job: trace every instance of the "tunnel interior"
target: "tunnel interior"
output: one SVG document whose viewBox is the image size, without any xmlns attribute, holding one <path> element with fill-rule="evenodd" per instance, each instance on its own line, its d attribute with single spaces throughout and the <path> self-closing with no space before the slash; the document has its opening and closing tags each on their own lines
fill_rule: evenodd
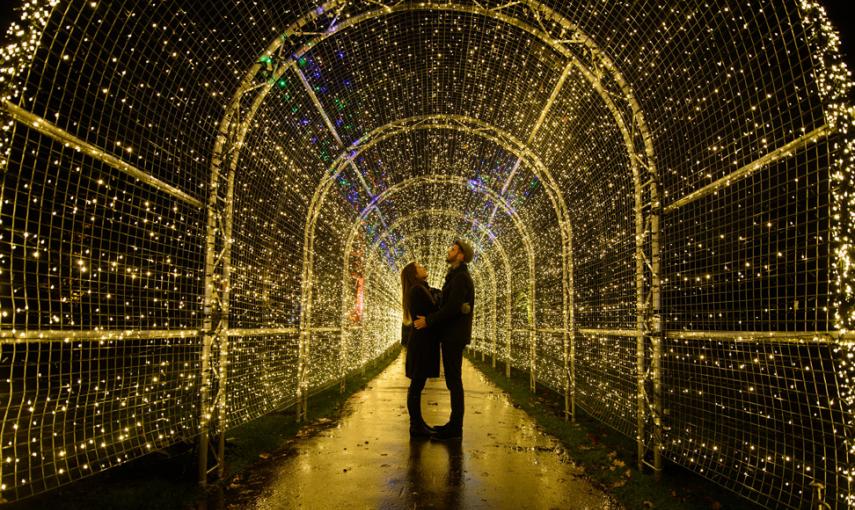
<svg viewBox="0 0 855 510">
<path fill-rule="evenodd" d="M 820 482 L 833 509 L 852 505 L 852 304 L 853 150 L 851 82 L 829 19 L 817 2 L 704 2 L 402 1 L 54 2 L 34 0 L 20 6 L 0 54 L 2 203 L 0 207 L 1 491 L 7 501 L 39 494 L 174 444 L 240 425 L 338 383 L 397 344 L 400 336 L 400 268 L 415 259 L 427 266 L 432 287 L 442 287 L 447 246 L 460 237 L 477 247 L 471 270 L 477 291 L 472 351 L 567 396 L 567 416 L 586 413 L 638 442 L 640 460 L 657 468 L 665 458 L 764 506 L 799 508 L 811 503 Z"/>
</svg>

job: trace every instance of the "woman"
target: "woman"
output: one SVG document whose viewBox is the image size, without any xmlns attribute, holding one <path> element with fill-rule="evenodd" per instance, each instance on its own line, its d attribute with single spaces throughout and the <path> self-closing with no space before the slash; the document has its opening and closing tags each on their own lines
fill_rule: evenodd
<svg viewBox="0 0 855 510">
<path fill-rule="evenodd" d="M 407 397 L 407 406 L 410 419 L 410 437 L 429 437 L 432 431 L 423 420 L 421 412 L 421 394 L 428 377 L 440 377 L 440 349 L 438 340 L 430 328 L 419 330 L 412 328 L 407 348 L 405 367 L 406 376 L 411 379 Z M 427 273 L 424 267 L 416 262 L 411 262 L 401 271 L 403 314 L 404 325 L 412 325 L 412 318 L 419 316 L 428 316 L 438 309 L 432 291 L 426 283 Z"/>
</svg>

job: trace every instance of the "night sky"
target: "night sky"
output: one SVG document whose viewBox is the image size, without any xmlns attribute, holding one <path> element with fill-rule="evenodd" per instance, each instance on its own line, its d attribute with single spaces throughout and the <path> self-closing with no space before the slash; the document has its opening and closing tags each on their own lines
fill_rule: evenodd
<svg viewBox="0 0 855 510">
<path fill-rule="evenodd" d="M 17 9 L 12 7 L 18 3 L 11 1 L 5 1 L 0 7 L 0 31 L 0 41 L 6 42 L 6 31 L 9 25 L 18 15 Z"/>
</svg>

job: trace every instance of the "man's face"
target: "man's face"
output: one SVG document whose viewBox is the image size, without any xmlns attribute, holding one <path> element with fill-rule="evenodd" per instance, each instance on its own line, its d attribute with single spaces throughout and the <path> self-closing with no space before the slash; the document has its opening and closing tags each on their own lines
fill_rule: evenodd
<svg viewBox="0 0 855 510">
<path fill-rule="evenodd" d="M 446 262 L 450 264 L 457 262 L 458 260 L 462 260 L 462 252 L 457 244 L 453 244 L 449 249 L 447 254 L 447 258 Z"/>
</svg>

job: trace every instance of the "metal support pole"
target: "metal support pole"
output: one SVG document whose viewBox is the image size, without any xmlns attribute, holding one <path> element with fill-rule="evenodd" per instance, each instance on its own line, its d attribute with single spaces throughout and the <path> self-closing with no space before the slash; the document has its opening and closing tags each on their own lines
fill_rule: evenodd
<svg viewBox="0 0 855 510">
<path fill-rule="evenodd" d="M 637 411 L 637 429 L 636 433 L 637 447 L 637 461 L 639 471 L 643 471 L 644 459 L 646 451 L 645 440 L 646 397 L 645 392 L 645 321 L 646 317 L 644 299 L 644 226 L 643 211 L 637 207 L 635 212 L 636 242 L 635 258 L 636 262 L 636 307 L 637 311 L 636 324 L 636 353 Z M 636 181 L 635 192 L 635 204 L 642 204 L 642 190 Z"/>
<path fill-rule="evenodd" d="M 636 353 L 637 383 L 637 442 L 638 470 L 643 471 L 644 458 L 646 450 L 644 442 L 645 420 L 645 399 L 644 376 L 644 333 L 639 333 L 637 337 Z"/>
<path fill-rule="evenodd" d="M 218 173 L 215 169 L 212 179 L 208 204 L 208 214 L 206 244 L 206 267 L 204 295 L 204 316 L 202 334 L 200 407 L 200 424 L 198 470 L 199 483 L 203 488 L 207 485 L 209 436 L 209 427 L 211 416 L 210 394 L 212 385 L 212 376 L 210 368 L 210 360 L 213 343 L 216 335 L 214 320 L 215 308 L 217 304 L 218 283 L 216 277 L 216 260 L 218 224 L 219 220 L 217 213 Z"/>
<path fill-rule="evenodd" d="M 661 290 L 660 267 L 661 263 L 660 216 L 662 211 L 659 196 L 659 184 L 654 175 L 643 184 L 636 186 L 636 203 L 642 204 L 636 215 L 637 351 L 638 417 L 638 462 L 640 471 L 645 463 L 651 467 L 657 480 L 661 478 L 662 462 L 662 434 L 661 367 L 663 332 L 661 317 Z M 645 460 L 648 449 L 652 449 L 653 457 L 652 465 Z M 648 419 L 652 428 L 648 445 L 646 430 Z M 649 368 L 646 360 L 648 344 L 650 349 Z M 645 253 L 649 234 L 649 255 Z M 647 382 L 652 385 L 648 391 Z"/>
<path fill-rule="evenodd" d="M 650 220 L 651 248 L 651 316 L 652 322 L 650 329 L 652 348 L 653 412 L 654 439 L 653 444 L 654 466 L 654 474 L 657 481 L 661 479 L 662 463 L 662 398 L 661 394 L 662 380 L 662 372 L 661 361 L 662 357 L 663 329 L 661 317 L 661 290 L 660 267 L 661 262 L 660 249 L 660 205 L 658 201 L 658 186 L 654 184 L 652 195 L 653 205 Z"/>
<path fill-rule="evenodd" d="M 298 343 L 297 383 L 297 390 L 296 395 L 297 401 L 296 408 L 296 420 L 299 424 L 307 417 L 304 413 L 306 407 L 304 403 L 305 399 L 305 382 L 306 348 L 307 338 L 309 334 L 308 330 L 301 326 Z"/>
<path fill-rule="evenodd" d="M 225 204 L 225 223 L 223 243 L 222 270 L 222 294 L 220 332 L 227 332 L 229 327 L 230 299 L 230 289 L 231 249 L 232 241 L 235 168 L 231 167 L 227 179 L 227 188 Z M 227 417 L 227 386 L 229 343 L 229 334 L 220 334 L 219 339 L 220 347 L 218 395 L 216 403 L 218 414 L 218 477 L 221 481 L 224 477 L 225 435 Z"/>
<path fill-rule="evenodd" d="M 7 100 L 1 100 L 0 105 L 0 110 L 4 110 L 16 121 L 56 141 L 81 152 L 119 171 L 183 202 L 198 208 L 202 208 L 204 204 L 193 196 L 178 188 L 164 182 L 97 146 L 79 138 L 55 125 L 47 120 L 36 115 Z"/>
<path fill-rule="evenodd" d="M 511 378 L 511 357 L 512 335 L 511 317 L 509 313 L 509 320 L 508 325 L 505 332 L 506 338 L 506 351 L 505 368 L 505 372 L 506 378 Z"/>
<path fill-rule="evenodd" d="M 491 347 L 491 366 L 494 370 L 496 368 L 496 364 L 498 328 L 498 318 L 499 312 L 497 300 L 495 293 L 492 298 L 493 304 L 493 315 L 494 319 L 492 324 Z M 505 276 L 509 278 L 509 274 Z"/>
<path fill-rule="evenodd" d="M 534 267 L 534 260 L 529 260 L 529 278 L 528 315 L 530 370 L 530 392 L 536 392 L 537 370 L 536 362 L 537 336 L 537 326 L 535 305 L 536 303 L 536 284 L 535 280 L 536 274 Z"/>
<path fill-rule="evenodd" d="M 208 443 L 208 427 L 210 418 L 209 407 L 209 395 L 211 382 L 208 373 L 212 336 L 207 329 L 202 335 L 201 372 L 200 407 L 200 432 L 198 444 L 198 482 L 203 489 L 207 484 L 207 456 L 209 444 Z"/>
<path fill-rule="evenodd" d="M 215 454 L 217 458 L 216 473 L 222 478 L 224 470 L 226 404 L 226 384 L 228 357 L 228 331 L 230 257 L 235 169 L 237 164 L 238 152 L 233 150 L 239 146 L 235 139 L 242 134 L 236 127 L 240 125 L 237 98 L 220 123 L 220 132 L 213 151 L 207 211 L 205 286 L 203 331 L 201 408 L 199 448 L 199 484 L 204 488 L 207 484 L 208 474 L 214 469 L 208 470 L 208 453 L 211 418 L 216 415 L 219 435 Z M 225 197 L 220 196 L 221 168 L 224 160 L 230 156 Z M 210 369 L 215 343 L 220 349 L 218 360 L 219 367 L 216 374 Z M 211 402 L 211 392 L 214 376 L 218 379 L 217 391 Z M 234 114 L 235 122 L 231 122 Z"/>
<path fill-rule="evenodd" d="M 562 340 L 563 364 L 563 379 L 564 401 L 564 420 L 567 421 L 570 419 L 570 382 L 568 346 L 568 334 L 565 330 Z"/>
<path fill-rule="evenodd" d="M 340 334 L 339 351 L 339 364 L 340 370 L 339 393 L 344 395 L 346 387 L 346 378 L 345 353 L 346 343 L 345 336 L 347 333 L 347 328 L 341 328 Z"/>
<path fill-rule="evenodd" d="M 529 350 L 530 358 L 530 391 L 535 393 L 536 389 L 536 343 L 537 341 L 536 332 L 533 325 L 529 334 L 530 346 Z"/>
<path fill-rule="evenodd" d="M 349 307 L 349 303 L 348 299 L 349 293 L 349 286 L 352 281 L 351 264 L 352 251 L 345 251 L 342 270 L 341 306 L 340 329 L 339 356 L 340 379 L 339 384 L 340 395 L 345 392 L 346 384 L 346 356 L 348 328 L 347 327 L 348 316 L 345 312 Z M 354 307 L 356 300 L 356 296 L 354 296 Z"/>
<path fill-rule="evenodd" d="M 570 352 L 569 356 L 570 360 L 570 373 L 569 377 L 570 381 L 570 417 L 572 422 L 576 423 L 576 411 L 575 413 L 576 405 L 576 371 L 575 362 L 576 358 L 575 351 L 575 331 L 570 336 Z"/>
<path fill-rule="evenodd" d="M 567 228 L 568 236 L 565 247 L 562 252 L 564 258 L 563 265 L 563 276 L 562 281 L 564 297 L 564 312 L 563 343 L 565 399 L 565 421 L 570 420 L 575 423 L 575 310 L 574 287 L 573 246 L 572 229 Z"/>
</svg>

